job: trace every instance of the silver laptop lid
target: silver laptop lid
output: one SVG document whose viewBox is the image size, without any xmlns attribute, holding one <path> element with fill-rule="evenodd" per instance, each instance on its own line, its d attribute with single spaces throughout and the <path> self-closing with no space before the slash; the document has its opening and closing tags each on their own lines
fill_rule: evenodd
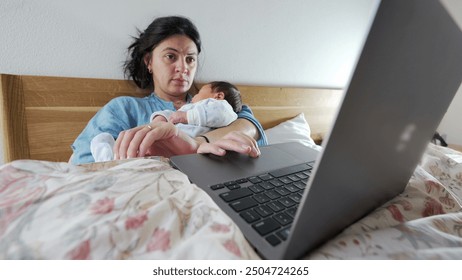
<svg viewBox="0 0 462 280">
<path fill-rule="evenodd" d="M 295 218 L 287 246 L 283 251 L 282 258 L 294 259 L 302 256 L 388 200 L 402 192 L 462 81 L 462 33 L 440 2 L 435 0 L 387 0 L 381 2 L 337 117 L 327 141 L 322 155 L 314 169 L 314 173 Z M 282 257 L 275 251 L 263 253 L 272 258 Z"/>
</svg>

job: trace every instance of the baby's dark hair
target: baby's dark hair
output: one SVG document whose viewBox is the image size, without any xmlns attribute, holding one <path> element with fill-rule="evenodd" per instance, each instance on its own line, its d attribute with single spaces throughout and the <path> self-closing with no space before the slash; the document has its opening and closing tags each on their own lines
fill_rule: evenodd
<svg viewBox="0 0 462 280">
<path fill-rule="evenodd" d="M 223 92 L 224 94 L 224 99 L 232 106 L 233 110 L 237 113 L 241 111 L 242 107 L 242 101 L 240 92 L 237 87 L 232 84 L 228 82 L 222 81 L 215 81 L 210 83 L 209 83 L 213 92 Z"/>
<path fill-rule="evenodd" d="M 129 57 L 124 64 L 124 73 L 126 78 L 132 79 L 139 88 L 144 89 L 154 89 L 154 82 L 152 76 L 149 72 L 144 60 L 145 56 L 151 53 L 155 47 L 159 45 L 164 40 L 175 35 L 184 35 L 190 38 L 195 44 L 200 54 L 201 50 L 201 39 L 196 27 L 189 19 L 178 16 L 169 16 L 167 17 L 161 17 L 156 19 L 148 26 L 144 32 L 138 30 L 139 36 L 137 37 L 133 37 L 134 41 L 128 48 Z"/>
</svg>

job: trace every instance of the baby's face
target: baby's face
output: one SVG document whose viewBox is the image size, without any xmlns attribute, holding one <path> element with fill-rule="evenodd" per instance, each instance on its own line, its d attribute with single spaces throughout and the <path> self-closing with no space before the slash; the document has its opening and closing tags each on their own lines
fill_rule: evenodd
<svg viewBox="0 0 462 280">
<path fill-rule="evenodd" d="M 195 103 L 201 100 L 203 100 L 209 98 L 215 98 L 215 93 L 213 92 L 210 84 L 207 84 L 203 86 L 199 91 L 192 99 L 192 103 Z"/>
</svg>

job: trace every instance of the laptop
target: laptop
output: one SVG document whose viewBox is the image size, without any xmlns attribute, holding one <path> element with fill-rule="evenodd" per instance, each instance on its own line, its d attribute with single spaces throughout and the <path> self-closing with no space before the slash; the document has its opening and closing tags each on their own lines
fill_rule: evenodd
<svg viewBox="0 0 462 280">
<path fill-rule="evenodd" d="M 224 212 L 232 219 L 262 258 L 271 259 L 294 259 L 302 257 L 336 235 L 353 223 L 403 191 L 462 81 L 462 33 L 441 3 L 435 0 L 387 0 L 380 3 L 335 120 L 320 152 L 297 143 L 286 143 L 261 147 L 261 156 L 255 159 L 231 152 L 224 157 L 196 154 L 171 157 L 172 165 L 188 175 L 191 182 L 204 189 Z"/>
</svg>

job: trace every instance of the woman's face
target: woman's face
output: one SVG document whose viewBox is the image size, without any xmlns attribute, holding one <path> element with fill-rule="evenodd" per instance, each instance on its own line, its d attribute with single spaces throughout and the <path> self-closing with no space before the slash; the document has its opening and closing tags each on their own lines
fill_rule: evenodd
<svg viewBox="0 0 462 280">
<path fill-rule="evenodd" d="M 189 37 L 182 35 L 174 35 L 161 42 L 152 52 L 151 58 L 147 63 L 147 68 L 153 72 L 154 90 L 157 95 L 163 99 L 173 101 L 180 99 L 184 99 L 186 93 L 190 88 L 193 82 L 196 73 L 197 67 L 198 50 L 194 42 Z"/>
</svg>

